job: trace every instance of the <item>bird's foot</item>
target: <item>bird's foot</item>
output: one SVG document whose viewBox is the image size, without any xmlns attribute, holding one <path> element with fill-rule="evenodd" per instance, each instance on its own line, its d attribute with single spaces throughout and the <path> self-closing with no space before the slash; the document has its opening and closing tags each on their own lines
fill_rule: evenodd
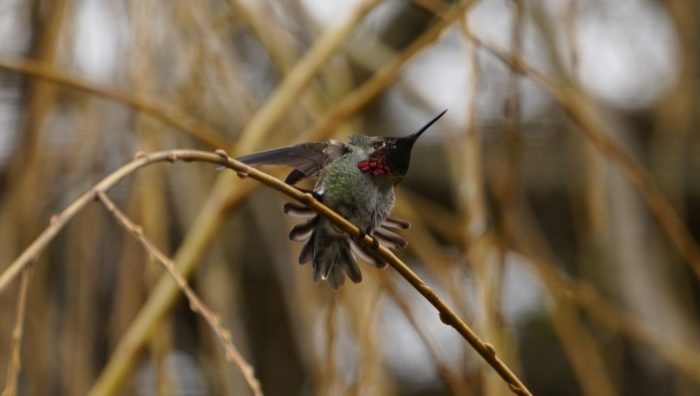
<svg viewBox="0 0 700 396">
<path fill-rule="evenodd" d="M 365 238 L 365 236 L 369 236 L 372 242 L 373 243 L 369 246 L 374 250 L 378 249 L 380 245 L 379 242 L 376 237 L 373 236 L 372 233 L 373 230 L 370 228 L 368 228 L 364 230 L 361 229 L 359 235 L 354 239 L 358 242 L 359 242 Z"/>
</svg>

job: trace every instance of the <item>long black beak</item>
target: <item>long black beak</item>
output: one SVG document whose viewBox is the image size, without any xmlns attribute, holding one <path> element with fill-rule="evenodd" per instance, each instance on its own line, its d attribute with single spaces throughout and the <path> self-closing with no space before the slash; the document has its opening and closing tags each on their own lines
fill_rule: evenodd
<svg viewBox="0 0 700 396">
<path fill-rule="evenodd" d="M 447 112 L 447 109 L 444 110 L 425 125 L 418 131 L 406 137 L 412 143 L 414 142 L 428 129 L 440 118 Z"/>
</svg>

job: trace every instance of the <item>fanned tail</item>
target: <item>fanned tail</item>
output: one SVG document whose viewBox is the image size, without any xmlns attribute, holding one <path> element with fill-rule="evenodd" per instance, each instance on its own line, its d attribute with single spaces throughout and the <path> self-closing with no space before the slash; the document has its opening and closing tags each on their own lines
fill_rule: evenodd
<svg viewBox="0 0 700 396">
<path fill-rule="evenodd" d="M 357 263 L 357 258 L 379 268 L 384 268 L 387 264 L 377 252 L 370 248 L 364 247 L 345 234 L 341 234 L 318 227 L 322 218 L 311 209 L 298 203 L 286 203 L 283 211 L 290 216 L 307 219 L 307 221 L 293 227 L 289 234 L 289 239 L 295 241 L 307 241 L 299 254 L 299 263 L 304 264 L 308 262 L 312 262 L 314 282 L 326 281 L 331 288 L 337 289 L 344 284 L 346 274 L 354 283 L 359 283 L 362 279 L 362 274 Z M 407 246 L 407 242 L 400 236 L 387 228 L 408 228 L 409 224 L 404 220 L 392 218 L 386 218 L 381 226 L 372 231 L 371 235 L 377 239 L 380 244 L 392 249 L 399 249 Z"/>
<path fill-rule="evenodd" d="M 296 226 L 289 233 L 290 240 L 297 241 L 306 241 L 299 256 L 299 263 L 304 264 L 308 262 L 312 262 L 314 282 L 326 281 L 331 288 L 337 289 L 344 284 L 346 275 L 356 284 L 362 280 L 361 272 L 350 247 L 350 238 L 342 234 L 330 233 L 322 229 L 317 229 L 321 218 L 318 214 L 303 223 Z M 302 214 L 300 210 L 289 211 L 286 213 Z"/>
<path fill-rule="evenodd" d="M 315 236 L 315 240 L 309 242 L 315 244 L 314 249 L 314 256 L 312 261 L 314 282 L 321 280 L 326 281 L 331 288 L 337 289 L 344 284 L 346 274 L 354 283 L 359 283 L 362 279 L 362 274 L 354 257 L 351 252 L 347 237 L 330 235 L 320 232 Z"/>
</svg>

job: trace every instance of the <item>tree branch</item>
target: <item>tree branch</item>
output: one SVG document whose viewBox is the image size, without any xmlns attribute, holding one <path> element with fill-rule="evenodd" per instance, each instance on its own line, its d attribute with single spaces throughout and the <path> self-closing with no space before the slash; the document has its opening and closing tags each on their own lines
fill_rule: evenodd
<svg viewBox="0 0 700 396">
<path fill-rule="evenodd" d="M 22 272 L 19 286 L 17 294 L 17 303 L 15 323 L 11 336 L 11 346 L 9 356 L 9 361 L 7 371 L 7 377 L 5 387 L 1 396 L 15 396 L 17 388 L 17 381 L 19 373 L 21 369 L 21 348 L 23 333 L 23 327 L 25 315 L 27 294 L 30 272 L 31 274 L 31 266 L 27 266 Z"/>
<path fill-rule="evenodd" d="M 130 93 L 92 83 L 79 77 L 57 69 L 51 65 L 44 62 L 27 59 L 18 59 L 12 60 L 0 58 L 0 70 L 18 73 L 36 78 L 76 90 L 119 102 L 139 111 L 149 114 L 165 123 L 183 131 L 212 147 L 227 147 L 231 145 L 232 140 L 219 132 L 205 125 L 179 109 L 163 104 L 152 98 L 142 95 Z"/>
<path fill-rule="evenodd" d="M 177 270 L 173 262 L 144 235 L 142 228 L 131 221 L 114 203 L 104 191 L 95 191 L 96 197 L 125 229 L 137 239 L 152 258 L 160 263 L 174 280 L 187 299 L 192 311 L 201 315 L 217 336 L 225 351 L 226 360 L 237 365 L 240 369 L 248 385 L 255 396 L 263 396 L 259 381 L 255 377 L 253 368 L 242 356 L 232 342 L 231 333 L 223 325 L 219 316 L 210 309 L 205 304 L 190 287 L 185 279 Z"/>
<path fill-rule="evenodd" d="M 311 193 L 301 191 L 264 172 L 248 166 L 230 157 L 222 150 L 218 150 L 214 153 L 196 150 L 171 150 L 142 155 L 110 175 L 80 197 L 64 211 L 53 218 L 51 224 L 0 276 L 0 292 L 11 281 L 39 254 L 65 225 L 74 216 L 101 192 L 106 191 L 127 175 L 148 164 L 157 162 L 196 161 L 213 163 L 236 171 L 239 177 L 249 177 L 294 199 L 305 204 L 328 219 L 337 227 L 355 238 L 366 247 L 373 248 L 378 244 L 371 236 L 364 234 L 354 225 L 314 198 Z M 473 331 L 425 282 L 404 263 L 385 247 L 379 246 L 375 251 L 389 264 L 438 310 L 442 322 L 455 328 L 463 337 L 504 380 L 516 395 L 532 395 L 521 381 L 497 355 L 492 345 L 481 340 Z"/>
<path fill-rule="evenodd" d="M 512 69 L 526 76 L 554 99 L 579 127 L 584 136 L 613 164 L 619 168 L 621 172 L 637 190 L 655 218 L 672 243 L 693 271 L 696 277 L 700 280 L 700 247 L 669 201 L 656 184 L 650 173 L 641 165 L 616 141 L 612 138 L 613 134 L 605 128 L 584 92 L 575 84 L 553 80 L 525 62 L 522 57 L 510 54 L 494 45 L 484 41 L 469 31 L 469 37 Z"/>
<path fill-rule="evenodd" d="M 163 276 L 156 284 L 154 290 L 120 341 L 115 351 L 93 387 L 91 395 L 102 394 L 97 390 L 111 389 L 114 393 L 116 386 L 120 384 L 136 358 L 138 353 L 152 333 L 158 322 L 166 313 L 178 294 L 178 290 L 168 277 Z M 333 128 L 356 113 L 386 88 L 399 74 L 393 70 L 400 70 L 417 54 L 426 47 L 452 24 L 436 23 L 431 26 L 439 26 L 434 29 L 430 28 L 415 41 L 416 45 L 412 45 L 383 68 L 386 72 L 379 71 L 326 112 L 310 131 L 296 139 L 295 143 L 327 139 Z M 237 184 L 230 174 L 225 173 L 219 177 L 189 232 L 174 257 L 180 272 L 186 276 L 196 268 L 198 261 L 221 225 L 222 215 L 230 206 L 236 204 L 256 186 Z M 236 151 L 230 148 L 233 153 L 253 151 L 240 145 L 240 141 L 246 140 L 251 147 L 259 147 L 265 141 L 261 137 L 253 141 L 246 137 L 253 129 L 246 127 L 239 137 Z M 294 103 L 287 103 L 287 107 L 277 106 L 277 113 L 259 112 L 253 117 L 279 117 L 279 113 L 288 112 Z M 297 90 L 297 96 L 302 94 L 306 86 L 294 85 L 287 88 Z M 462 2 L 457 6 L 464 12 L 472 2 Z M 314 45 L 305 56 L 319 56 L 314 53 L 318 47 Z M 295 67 L 307 67 L 315 63 L 305 62 Z M 261 122 L 269 126 L 276 123 L 271 121 Z M 275 90 L 273 95 L 277 95 L 279 91 Z M 332 30 L 323 34 L 332 34 Z M 263 130 L 265 135 L 270 131 Z M 453 18 L 454 22 L 460 18 Z"/>
</svg>

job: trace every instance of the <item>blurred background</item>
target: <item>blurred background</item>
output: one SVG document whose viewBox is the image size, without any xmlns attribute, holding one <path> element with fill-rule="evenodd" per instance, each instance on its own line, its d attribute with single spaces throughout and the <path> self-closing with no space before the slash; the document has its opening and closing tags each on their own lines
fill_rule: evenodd
<svg viewBox="0 0 700 396">
<path fill-rule="evenodd" d="M 443 109 L 450 110 L 415 146 L 410 172 L 399 188 L 395 215 L 412 221 L 412 229 L 402 232 L 410 247 L 397 253 L 452 306 L 521 378 L 535 395 L 700 395 L 700 292 L 697 235 L 700 231 L 699 142 L 698 135 L 700 4 L 693 0 L 549 0 L 545 1 L 499 0 L 452 2 L 441 0 L 265 0 L 158 1 L 154 0 L 0 0 L 0 269 L 4 270 L 48 226 L 52 218 L 93 185 L 141 152 L 178 148 L 225 149 L 234 154 L 357 133 L 401 136 L 411 133 Z M 219 315 L 268 395 L 505 395 L 510 390 L 454 330 L 444 325 L 433 308 L 390 267 L 381 271 L 361 263 L 364 280 L 336 291 L 312 282 L 310 267 L 296 264 L 301 245 L 286 240 L 294 221 L 281 213 L 285 196 L 207 164 L 154 164 L 128 176 L 108 194 L 143 230 L 148 239 L 176 261 L 202 299 Z M 215 335 L 169 283 L 164 271 L 98 202 L 83 209 L 36 259 L 29 278 L 16 395 L 251 395 L 238 367 L 229 364 Z M 9 396 L 16 368 L 8 367 L 19 298 L 17 280 L 0 293 L 0 378 Z"/>
</svg>

